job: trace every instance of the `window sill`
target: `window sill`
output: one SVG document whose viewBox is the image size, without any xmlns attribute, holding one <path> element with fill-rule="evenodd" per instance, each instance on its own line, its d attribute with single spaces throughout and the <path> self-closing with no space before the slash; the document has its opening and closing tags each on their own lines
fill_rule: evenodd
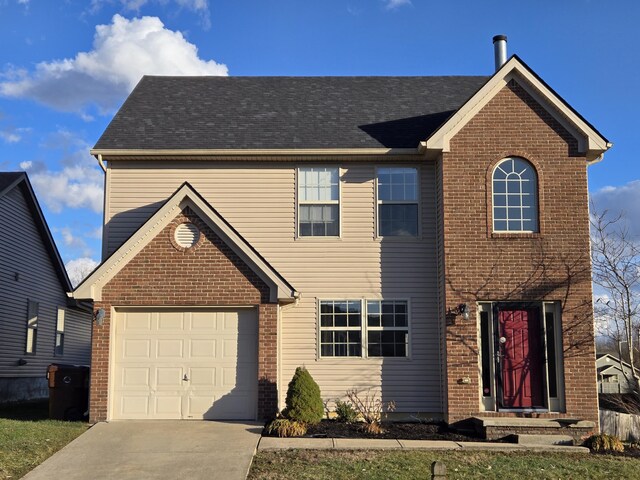
<svg viewBox="0 0 640 480">
<path fill-rule="evenodd" d="M 539 232 L 524 232 L 520 233 L 516 232 L 491 232 L 490 238 L 501 239 L 528 239 L 541 238 L 542 234 Z"/>
<path fill-rule="evenodd" d="M 299 237 L 295 237 L 295 241 L 320 241 L 324 242 L 333 241 L 341 241 L 343 237 L 339 236 L 297 236 Z"/>
</svg>

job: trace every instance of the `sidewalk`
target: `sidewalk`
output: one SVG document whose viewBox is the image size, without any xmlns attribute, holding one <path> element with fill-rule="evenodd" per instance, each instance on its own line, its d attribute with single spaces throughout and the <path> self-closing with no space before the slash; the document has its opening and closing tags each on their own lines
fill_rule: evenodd
<svg viewBox="0 0 640 480">
<path fill-rule="evenodd" d="M 295 449 L 347 450 L 366 449 L 425 450 L 463 450 L 508 451 L 524 451 L 582 453 L 589 453 L 589 449 L 585 447 L 574 446 L 521 444 L 489 442 L 466 442 L 419 440 L 369 439 L 325 438 L 291 438 L 261 437 L 258 447 L 258 451 Z"/>
</svg>

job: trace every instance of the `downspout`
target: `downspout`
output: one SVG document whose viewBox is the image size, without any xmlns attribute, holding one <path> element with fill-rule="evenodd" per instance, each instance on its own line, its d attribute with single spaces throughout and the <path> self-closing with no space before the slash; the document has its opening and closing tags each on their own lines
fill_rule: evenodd
<svg viewBox="0 0 640 480">
<path fill-rule="evenodd" d="M 106 168 L 103 162 L 102 158 L 102 154 L 97 154 L 96 158 L 97 158 L 99 164 L 104 173 L 106 173 Z"/>
</svg>

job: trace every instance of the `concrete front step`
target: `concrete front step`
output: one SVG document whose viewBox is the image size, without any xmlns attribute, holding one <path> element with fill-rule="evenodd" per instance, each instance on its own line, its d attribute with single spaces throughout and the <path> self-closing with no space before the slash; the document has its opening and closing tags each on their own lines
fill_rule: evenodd
<svg viewBox="0 0 640 480">
<path fill-rule="evenodd" d="M 592 434 L 596 428 L 594 422 L 577 419 L 561 418 L 483 417 L 474 417 L 469 419 L 471 424 L 475 426 L 475 431 L 484 438 L 488 440 L 496 440 L 506 438 L 515 435 L 530 435 L 533 437 L 554 436 L 558 435 L 571 437 L 574 443 L 580 443 L 580 439 Z"/>
<path fill-rule="evenodd" d="M 516 442 L 521 445 L 534 446 L 538 446 L 561 445 L 570 446 L 574 445 L 574 438 L 568 435 L 546 434 L 516 434 Z"/>
</svg>

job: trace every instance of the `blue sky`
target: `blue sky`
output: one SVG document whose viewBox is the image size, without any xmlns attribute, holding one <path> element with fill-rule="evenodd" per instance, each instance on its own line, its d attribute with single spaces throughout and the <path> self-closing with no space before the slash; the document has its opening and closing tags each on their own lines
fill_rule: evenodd
<svg viewBox="0 0 640 480">
<path fill-rule="evenodd" d="M 519 1 L 324 0 L 320 2 L 293 0 L 85 0 L 0 0 L 0 170 L 28 170 L 62 255 L 72 273 L 100 259 L 100 227 L 102 219 L 102 172 L 88 152 L 141 74 L 318 75 L 487 75 L 493 73 L 492 35 L 507 34 L 509 54 L 516 53 L 614 144 L 604 161 L 589 169 L 589 188 L 599 208 L 623 209 L 640 236 L 640 161 L 633 147 L 638 139 L 640 100 L 640 1 L 555 0 Z"/>
</svg>

